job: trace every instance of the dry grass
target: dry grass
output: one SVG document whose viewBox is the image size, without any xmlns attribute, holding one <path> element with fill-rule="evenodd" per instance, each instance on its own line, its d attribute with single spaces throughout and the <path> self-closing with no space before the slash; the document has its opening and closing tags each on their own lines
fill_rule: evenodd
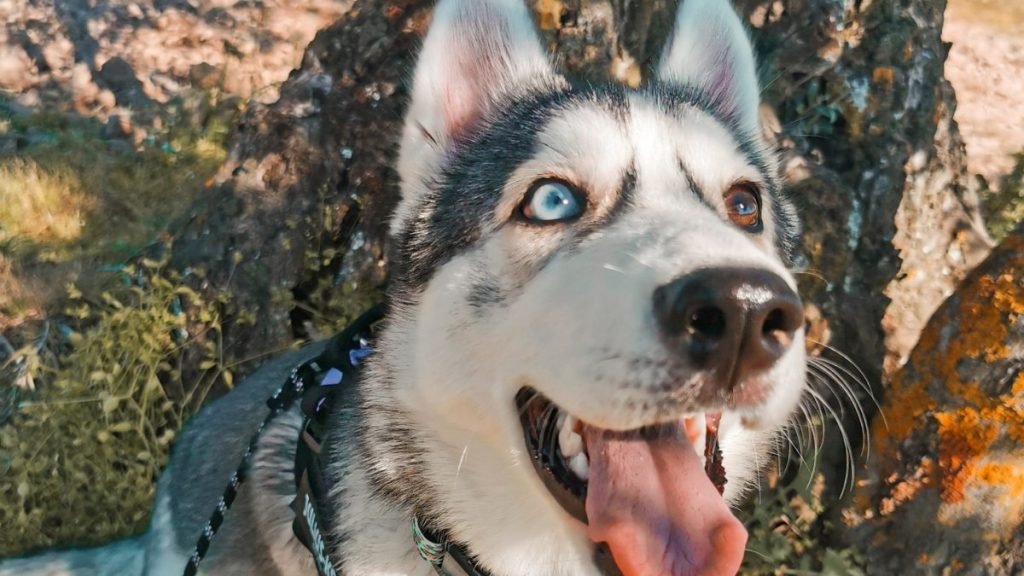
<svg viewBox="0 0 1024 576">
<path fill-rule="evenodd" d="M 137 531 L 146 524 L 155 479 L 181 422 L 215 383 L 230 384 L 232 374 L 219 348 L 220 315 L 228 296 L 206 302 L 187 288 L 188 279 L 142 258 L 159 243 L 169 225 L 183 214 L 224 161 L 229 127 L 234 125 L 238 111 L 218 106 L 203 93 L 161 108 L 160 128 L 139 139 L 111 137 L 98 120 L 57 112 L 5 117 L 0 99 L 0 142 L 17 141 L 17 153 L 0 157 L 0 330 L 21 347 L 17 355 L 34 367 L 36 392 L 21 391 L 14 418 L 0 422 L 0 496 L 1 556 L 53 544 L 96 543 Z M 200 374 L 181 374 L 184 356 L 203 359 Z M 50 329 L 39 350 L 29 345 L 44 325 Z M 0 381 L 0 393 L 11 391 L 10 382 Z"/>
<path fill-rule="evenodd" d="M 37 142 L 22 149 L 15 156 L 0 160 L 0 174 L 14 177 L 8 186 L 0 186 L 0 198 L 17 199 L 10 212 L 0 208 L 0 226 L 17 234 L 19 229 L 42 248 L 51 251 L 44 259 L 63 260 L 84 257 L 110 260 L 119 258 L 152 241 L 155 235 L 186 208 L 225 159 L 224 141 L 233 117 L 224 119 L 211 115 L 197 123 L 174 117 L 186 112 L 169 107 L 165 112 L 169 117 L 163 130 L 153 132 L 137 146 L 128 140 L 107 138 L 97 120 L 54 114 L 42 114 L 12 120 L 10 130 L 34 135 Z M 36 219 L 36 225 L 25 222 L 26 218 Z"/>
<path fill-rule="evenodd" d="M 43 113 L 3 117 L 0 107 L 0 136 L 23 141 L 14 155 L 0 156 L 0 289 L 0 329 L 6 329 L 30 318 L 41 318 L 60 311 L 64 285 L 75 281 L 87 291 L 105 288 L 97 282 L 97 272 L 125 263 L 155 241 L 166 227 L 188 207 L 226 158 L 225 142 L 238 110 L 217 110 L 208 95 L 197 93 L 163 109 L 161 127 L 136 144 L 129 139 L 109 138 L 98 120 L 60 113 Z"/>
<path fill-rule="evenodd" d="M 39 266 L 32 265 L 41 257 L 39 248 L 65 246 L 81 238 L 85 214 L 93 209 L 95 202 L 85 192 L 81 181 L 70 168 L 62 167 L 48 170 L 29 158 L 10 157 L 0 159 L 0 331 L 18 325 L 27 319 L 40 316 L 53 294 L 47 287 L 53 278 L 48 274 L 34 276 L 24 273 Z M 68 271 L 66 265 L 57 276 L 66 276 Z"/>
<path fill-rule="evenodd" d="M 39 242 L 66 242 L 75 240 L 82 234 L 83 214 L 89 211 L 94 203 L 85 195 L 81 182 L 73 172 L 66 167 L 48 171 L 30 159 L 14 157 L 0 160 L 0 234 L 11 238 L 20 237 Z"/>
</svg>

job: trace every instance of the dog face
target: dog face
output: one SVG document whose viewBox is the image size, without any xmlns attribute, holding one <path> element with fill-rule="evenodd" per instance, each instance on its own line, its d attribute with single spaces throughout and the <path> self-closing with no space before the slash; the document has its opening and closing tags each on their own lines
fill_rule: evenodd
<svg viewBox="0 0 1024 576">
<path fill-rule="evenodd" d="M 495 574 L 589 574 L 613 562 L 626 574 L 735 572 L 746 536 L 725 505 L 738 499 L 769 452 L 773 436 L 795 409 L 804 386 L 802 309 L 785 262 L 797 223 L 780 191 L 775 158 L 761 140 L 758 123 L 758 89 L 752 53 L 739 19 L 723 0 L 684 0 L 653 82 L 639 90 L 571 85 L 551 68 L 522 0 L 441 0 L 417 67 L 399 162 L 403 196 L 392 226 L 396 251 L 391 323 L 379 346 L 387 392 L 400 408 L 391 413 L 409 433 L 426 506 Z M 708 429 L 717 434 L 725 471 L 724 500 L 704 471 Z M 384 477 L 404 467 L 398 456 L 377 466 Z"/>
</svg>

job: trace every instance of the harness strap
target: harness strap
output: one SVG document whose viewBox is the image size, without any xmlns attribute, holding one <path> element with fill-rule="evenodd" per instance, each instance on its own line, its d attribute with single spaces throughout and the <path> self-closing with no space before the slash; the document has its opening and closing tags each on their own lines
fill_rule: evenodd
<svg viewBox="0 0 1024 576">
<path fill-rule="evenodd" d="M 322 485 L 323 474 L 320 465 L 320 442 L 312 437 L 308 429 L 304 429 L 296 455 L 297 494 L 291 505 L 295 514 L 292 531 L 313 556 L 319 576 L 338 576 L 327 550 L 324 538 L 325 531 L 322 525 L 317 504 L 318 496 L 322 496 L 326 491 Z M 300 468 L 299 459 L 304 461 Z"/>
<path fill-rule="evenodd" d="M 463 546 L 452 543 L 446 534 L 441 534 L 421 525 L 418 519 L 414 517 L 411 522 L 411 526 L 415 543 L 420 556 L 431 565 L 439 576 L 490 576 L 488 572 L 477 566 L 472 560 L 468 552 Z"/>
<path fill-rule="evenodd" d="M 208 522 L 202 531 L 184 569 L 183 576 L 197 576 L 200 565 L 207 555 L 211 543 L 221 526 L 226 514 L 234 502 L 241 484 L 247 479 L 252 459 L 264 430 L 280 414 L 290 409 L 301 398 L 306 399 L 310 389 L 315 391 L 323 397 L 311 404 L 314 413 L 322 411 L 321 420 L 327 411 L 322 409 L 328 404 L 323 382 L 338 384 L 342 381 L 333 382 L 334 374 L 328 369 L 324 379 L 317 379 L 323 371 L 320 363 L 336 363 L 342 357 L 348 360 L 348 364 L 351 369 L 368 354 L 368 349 L 354 351 L 353 342 L 365 342 L 371 327 L 385 316 L 383 304 L 370 309 L 345 330 L 330 341 L 321 355 L 294 368 L 290 373 L 286 381 L 267 402 L 270 412 L 260 424 L 251 439 L 242 460 L 231 477 Z M 322 541 L 322 531 L 316 520 L 315 503 L 310 502 L 313 506 L 311 516 Z M 312 551 L 311 540 L 298 535 L 301 541 Z M 309 411 L 304 409 L 307 415 L 303 428 L 304 434 L 310 423 Z M 317 463 L 316 478 L 320 479 L 319 459 L 315 457 Z M 331 573 L 321 572 L 321 576 L 336 576 L 331 565 Z M 296 522 L 306 508 L 304 503 L 297 516 Z M 306 478 L 307 494 L 312 494 Z M 316 452 L 319 456 L 319 439 Z M 305 442 L 300 442 L 299 447 L 305 446 Z M 308 472 L 300 475 L 308 477 Z M 318 570 L 321 564 L 318 559 Z"/>
<path fill-rule="evenodd" d="M 362 361 L 369 355 L 373 329 L 384 316 L 384 306 L 378 305 L 368 311 L 330 341 L 321 355 L 294 368 L 285 383 L 267 402 L 270 412 L 257 428 L 238 467 L 232 476 L 209 521 L 202 531 L 185 568 L 184 576 L 195 576 L 241 485 L 247 478 L 260 437 L 272 420 L 299 402 L 304 414 L 304 421 L 297 444 L 295 459 L 296 496 L 291 505 L 294 512 L 293 533 L 313 555 L 319 576 L 339 576 L 324 540 L 326 533 L 324 520 L 330 520 L 329 509 L 326 515 L 319 505 L 330 491 L 321 463 L 321 450 L 327 427 L 327 416 L 345 388 L 341 384 L 354 378 Z M 446 532 L 437 532 L 413 519 L 412 526 L 414 540 L 420 556 L 431 565 L 439 576 L 490 576 L 486 571 L 476 566 L 465 547 L 451 542 Z"/>
<path fill-rule="evenodd" d="M 296 496 L 291 505 L 295 514 L 292 532 L 313 555 L 319 576 L 337 576 L 324 539 L 327 532 L 323 523 L 330 518 L 330 510 L 321 510 L 319 503 L 325 500 L 329 489 L 322 465 L 321 448 L 328 428 L 328 416 L 344 391 L 355 389 L 342 387 L 347 378 L 353 381 L 362 361 L 370 354 L 370 342 L 374 335 L 374 328 L 383 317 L 383 307 L 376 307 L 365 313 L 332 340 L 321 356 L 310 365 L 317 386 L 308 387 L 302 395 L 300 404 L 305 417 L 296 450 L 295 465 Z"/>
</svg>

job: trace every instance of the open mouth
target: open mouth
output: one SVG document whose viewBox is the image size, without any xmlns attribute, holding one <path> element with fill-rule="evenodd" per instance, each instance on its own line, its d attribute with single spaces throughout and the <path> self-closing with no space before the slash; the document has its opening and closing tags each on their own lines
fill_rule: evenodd
<svg viewBox="0 0 1024 576">
<path fill-rule="evenodd" d="M 579 420 L 531 388 L 523 388 L 516 396 L 525 442 L 538 475 L 561 508 L 585 525 L 592 542 L 610 550 L 616 566 L 626 576 L 656 574 L 734 574 L 739 567 L 746 539 L 746 531 L 733 516 L 722 496 L 726 480 L 718 437 L 718 413 L 624 432 L 603 430 Z M 694 447 L 704 436 L 700 454 Z"/>
<path fill-rule="evenodd" d="M 585 506 L 590 468 L 589 455 L 583 434 L 585 424 L 530 388 L 522 388 L 516 398 L 527 446 L 536 471 L 556 500 L 568 513 L 581 522 L 587 523 Z M 719 412 L 704 415 L 705 441 L 703 452 L 705 473 L 720 494 L 724 494 L 724 488 L 727 481 L 718 440 Z M 615 434 L 624 438 L 633 437 L 638 440 L 677 434 L 681 432 L 672 425 L 659 425 Z M 699 434 L 697 418 L 685 421 L 685 431 L 692 439 Z"/>
</svg>

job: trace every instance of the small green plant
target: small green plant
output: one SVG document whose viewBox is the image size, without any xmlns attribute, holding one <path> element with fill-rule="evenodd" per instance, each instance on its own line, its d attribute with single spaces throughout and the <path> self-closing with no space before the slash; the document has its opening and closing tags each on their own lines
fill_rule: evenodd
<svg viewBox="0 0 1024 576">
<path fill-rule="evenodd" d="M 359 283 L 352 279 L 353 266 L 349 261 L 365 257 L 365 240 L 355 228 L 361 208 L 355 201 L 342 205 L 340 217 L 324 199 L 320 190 L 323 209 L 318 216 L 311 217 L 301 223 L 297 221 L 287 223 L 292 227 L 301 225 L 311 230 L 318 230 L 319 234 L 306 247 L 304 254 L 302 280 L 299 285 L 289 293 L 277 294 L 276 305 L 292 311 L 293 323 L 296 318 L 302 318 L 302 337 L 321 338 L 343 330 L 349 323 L 382 299 L 379 288 L 368 282 Z"/>
<path fill-rule="evenodd" d="M 92 299 L 69 285 L 65 329 L 50 346 L 67 349 L 54 363 L 32 362 L 37 382 L 35 393 L 20 392 L 16 415 L 0 431 L 0 502 L 0 523 L 6 535 L 0 542 L 0 557 L 51 544 L 93 544 L 136 532 L 146 526 L 155 479 L 167 458 L 169 447 L 184 420 L 201 404 L 214 385 L 232 385 L 234 365 L 224 358 L 221 336 L 222 311 L 229 301 L 225 295 L 207 299 L 194 292 L 180 274 L 167 268 L 167 258 L 158 261 L 142 259 L 137 266 L 126 266 L 115 275 L 120 285 Z M 183 374 L 186 358 L 198 358 L 199 374 Z"/>
<path fill-rule="evenodd" d="M 824 475 L 815 472 L 813 462 L 801 461 L 798 470 L 791 480 L 782 484 L 776 479 L 758 493 L 758 497 L 744 511 L 743 518 L 749 532 L 748 548 L 741 573 L 746 575 L 773 576 L 819 574 L 829 576 L 865 576 L 860 561 L 852 550 L 832 548 L 824 539 L 829 527 L 826 518 L 826 509 L 821 499 L 825 489 Z"/>
<path fill-rule="evenodd" d="M 1024 221 L 1024 152 L 1015 154 L 1015 165 L 1011 172 L 1001 177 L 999 181 L 993 189 L 988 182 L 982 181 L 982 188 L 981 192 L 982 202 L 981 208 L 987 224 L 989 232 L 995 240 L 999 241 L 1005 237 L 1015 226 Z"/>
</svg>

